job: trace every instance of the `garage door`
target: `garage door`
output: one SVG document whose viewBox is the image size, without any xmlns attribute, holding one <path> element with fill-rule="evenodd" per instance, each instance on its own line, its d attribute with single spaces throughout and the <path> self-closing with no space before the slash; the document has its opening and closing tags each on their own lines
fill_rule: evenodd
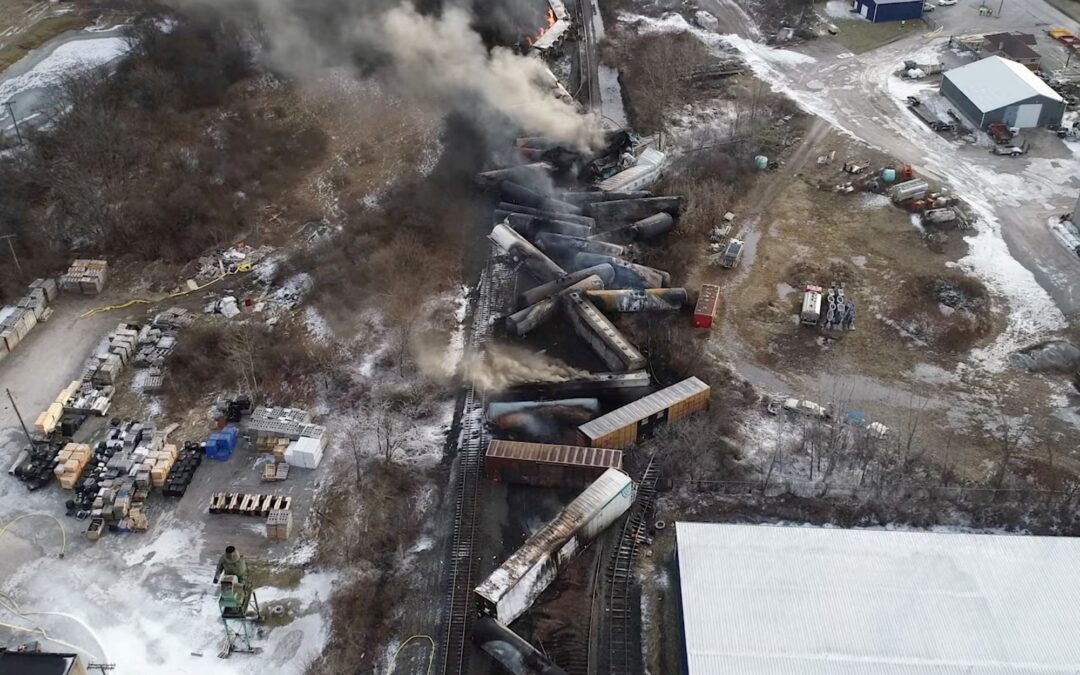
<svg viewBox="0 0 1080 675">
<path fill-rule="evenodd" d="M 1042 108 L 1042 103 L 1024 104 L 1018 106 L 1016 114 L 1015 121 L 1012 126 L 1020 128 L 1026 128 L 1037 127 Z"/>
</svg>

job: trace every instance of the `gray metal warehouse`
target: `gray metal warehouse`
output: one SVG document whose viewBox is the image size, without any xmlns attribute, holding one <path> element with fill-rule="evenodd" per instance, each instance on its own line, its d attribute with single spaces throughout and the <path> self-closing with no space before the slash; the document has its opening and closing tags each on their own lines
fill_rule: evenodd
<svg viewBox="0 0 1080 675">
<path fill-rule="evenodd" d="M 1027 128 L 1060 125 L 1065 111 L 1065 103 L 1062 97 L 1024 65 L 998 56 L 993 56 L 947 71 L 944 75 L 940 89 L 941 94 L 978 128 L 984 130 L 989 123 L 1003 123 L 1010 127 Z"/>
<path fill-rule="evenodd" d="M 676 522 L 678 603 L 682 621 L 684 675 L 1030 675 L 1080 672 L 1080 641 L 1075 638 L 1080 615 L 1080 540 L 1072 538 Z"/>
</svg>

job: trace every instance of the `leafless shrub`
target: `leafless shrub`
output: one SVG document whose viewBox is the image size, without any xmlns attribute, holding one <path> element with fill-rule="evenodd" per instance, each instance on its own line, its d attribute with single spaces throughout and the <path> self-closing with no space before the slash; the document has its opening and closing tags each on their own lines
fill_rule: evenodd
<svg viewBox="0 0 1080 675">
<path fill-rule="evenodd" d="M 249 224 L 259 201 L 278 197 L 323 150 L 326 139 L 306 121 L 279 114 L 266 114 L 255 91 L 242 85 L 250 71 L 235 30 L 209 13 L 178 17 L 169 33 L 149 19 L 138 22 L 132 30 L 133 53 L 111 74 L 99 68 L 66 79 L 48 129 L 30 134 L 26 147 L 0 159 L 0 231 L 17 233 L 23 261 L 34 275 L 57 255 L 108 253 L 109 257 L 187 261 L 211 245 L 225 243 Z M 292 96 L 285 89 L 278 98 Z"/>
<path fill-rule="evenodd" d="M 186 329 L 178 340 L 177 347 L 166 362 L 166 392 L 170 407 L 178 412 L 188 409 L 202 396 L 239 388 L 245 389 L 258 399 L 285 404 L 298 405 L 310 403 L 317 386 L 316 376 L 333 357 L 328 346 L 310 341 L 306 331 L 299 327 L 279 326 L 275 331 L 261 324 L 245 323 L 232 324 L 199 322 Z"/>
<path fill-rule="evenodd" d="M 707 48 L 694 35 L 680 34 L 630 37 L 609 45 L 604 55 L 604 61 L 619 64 L 621 80 L 631 124 L 638 132 L 647 134 L 654 133 L 662 128 L 665 114 L 674 107 L 694 99 L 701 93 L 689 78 L 695 70 L 705 65 L 710 59 Z"/>
</svg>

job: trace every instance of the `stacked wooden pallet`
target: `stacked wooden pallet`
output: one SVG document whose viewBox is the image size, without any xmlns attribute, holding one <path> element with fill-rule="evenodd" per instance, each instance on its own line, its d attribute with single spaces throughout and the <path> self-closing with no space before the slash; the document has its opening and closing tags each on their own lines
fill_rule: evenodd
<svg viewBox="0 0 1080 675">
<path fill-rule="evenodd" d="M 266 517 L 271 510 L 290 510 L 292 498 L 288 497 L 248 493 L 230 493 L 220 492 L 212 495 L 209 501 L 209 511 L 213 514 L 228 513 Z"/>
<path fill-rule="evenodd" d="M 264 469 L 262 479 L 265 482 L 273 482 L 282 481 L 287 478 L 289 471 L 289 465 L 285 462 L 277 462 L 264 465 Z"/>
<path fill-rule="evenodd" d="M 54 472 L 64 490 L 72 490 L 92 455 L 91 446 L 84 444 L 68 443 L 57 455 Z"/>
</svg>

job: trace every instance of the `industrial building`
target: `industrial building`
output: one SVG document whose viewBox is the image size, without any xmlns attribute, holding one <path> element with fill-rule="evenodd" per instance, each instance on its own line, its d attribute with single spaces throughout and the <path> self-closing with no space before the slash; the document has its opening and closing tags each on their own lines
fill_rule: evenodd
<svg viewBox="0 0 1080 675">
<path fill-rule="evenodd" d="M 940 89 L 941 94 L 979 129 L 985 129 L 988 124 L 997 123 L 1012 127 L 1025 128 L 1054 126 L 1061 123 L 1066 107 L 1064 99 L 1047 84 L 1022 64 L 997 56 L 993 56 L 950 70 L 944 74 Z"/>
<path fill-rule="evenodd" d="M 1039 69 L 1041 61 L 1041 56 L 1033 47 L 1037 44 L 1034 35 L 1021 33 L 995 33 L 983 36 L 983 42 L 979 49 L 981 53 L 988 56 L 996 55 L 1019 63 L 1034 71 Z"/>
<path fill-rule="evenodd" d="M 855 0 L 854 9 L 861 15 L 872 22 L 881 22 L 918 19 L 922 17 L 923 7 L 923 0 Z"/>
<path fill-rule="evenodd" d="M 679 598 L 687 675 L 829 674 L 999 673 L 1017 675 L 1054 672 L 1079 672 L 1080 646 L 1074 631 L 1080 616 L 1080 578 L 1074 573 L 1080 563 L 1080 541 L 1069 538 L 742 525 L 678 522 L 676 528 Z"/>
</svg>

